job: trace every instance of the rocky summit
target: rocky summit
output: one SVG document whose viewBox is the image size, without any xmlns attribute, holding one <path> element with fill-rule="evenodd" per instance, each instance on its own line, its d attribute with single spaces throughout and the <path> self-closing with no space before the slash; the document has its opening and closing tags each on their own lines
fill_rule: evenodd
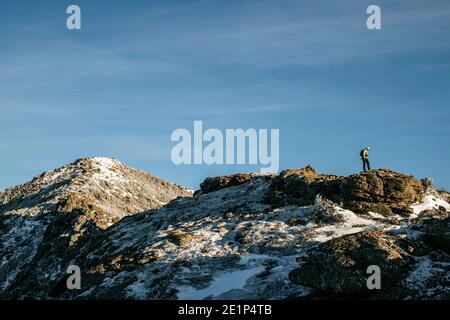
<svg viewBox="0 0 450 320">
<path fill-rule="evenodd" d="M 430 179 L 422 180 L 386 169 L 374 170 L 345 177 L 317 173 L 311 166 L 296 170 L 286 170 L 277 175 L 245 174 L 207 178 L 195 193 L 147 173 L 130 168 L 117 160 L 105 158 L 85 158 L 41 175 L 29 182 L 0 192 L 0 299 L 331 299 L 450 299 L 450 217 L 449 193 L 435 189 Z M 69 289 L 67 267 L 76 265 L 81 271 L 81 288 Z M 377 266 L 380 271 L 380 288 L 368 288 L 369 266 Z"/>
</svg>

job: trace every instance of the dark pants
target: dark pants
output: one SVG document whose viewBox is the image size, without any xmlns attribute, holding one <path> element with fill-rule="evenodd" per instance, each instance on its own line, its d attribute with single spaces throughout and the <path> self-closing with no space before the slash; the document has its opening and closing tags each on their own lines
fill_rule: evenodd
<svg viewBox="0 0 450 320">
<path fill-rule="evenodd" d="M 368 158 L 362 158 L 363 164 L 363 168 L 364 172 L 368 171 L 366 169 L 366 163 L 367 165 L 368 170 L 370 170 L 370 164 Z"/>
</svg>

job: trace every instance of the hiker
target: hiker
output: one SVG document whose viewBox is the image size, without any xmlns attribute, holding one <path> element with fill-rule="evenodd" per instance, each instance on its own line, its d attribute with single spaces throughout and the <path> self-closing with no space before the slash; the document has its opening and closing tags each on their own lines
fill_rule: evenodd
<svg viewBox="0 0 450 320">
<path fill-rule="evenodd" d="M 365 173 L 366 171 L 366 163 L 367 165 L 368 170 L 370 170 L 370 165 L 368 157 L 370 148 L 368 145 L 367 147 L 366 147 L 360 151 L 361 160 L 363 161 L 363 169 Z"/>
</svg>

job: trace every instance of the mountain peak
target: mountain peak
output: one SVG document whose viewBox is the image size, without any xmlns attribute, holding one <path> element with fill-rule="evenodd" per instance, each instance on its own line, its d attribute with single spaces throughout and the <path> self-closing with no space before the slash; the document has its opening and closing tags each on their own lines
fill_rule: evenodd
<svg viewBox="0 0 450 320">
<path fill-rule="evenodd" d="M 115 159 L 100 157 L 82 158 L 49 172 L 45 172 L 26 183 L 6 190 L 0 194 L 0 214 L 31 216 L 44 216 L 49 217 L 64 213 L 83 216 L 88 220 L 94 222 L 97 227 L 106 228 L 126 216 L 145 211 L 157 209 L 179 196 L 192 196 L 191 191 L 145 172 L 130 167 Z"/>
</svg>

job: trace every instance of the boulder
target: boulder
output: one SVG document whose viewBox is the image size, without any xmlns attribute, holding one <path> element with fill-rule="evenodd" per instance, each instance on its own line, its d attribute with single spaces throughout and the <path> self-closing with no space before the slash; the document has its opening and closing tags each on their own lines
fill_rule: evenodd
<svg viewBox="0 0 450 320">
<path fill-rule="evenodd" d="M 341 185 L 342 196 L 345 207 L 357 213 L 362 213 L 370 211 L 385 215 L 399 214 L 402 215 L 408 215 L 412 213 L 411 205 L 422 200 L 424 196 L 424 188 L 421 182 L 412 176 L 409 176 L 386 169 L 381 169 L 377 170 L 372 170 L 366 173 L 356 174 L 346 177 Z"/>
<path fill-rule="evenodd" d="M 338 202 L 340 199 L 340 185 L 343 178 L 338 176 L 317 173 L 313 167 L 309 165 L 307 167 L 297 170 L 286 170 L 281 172 L 278 176 L 274 177 L 265 198 L 265 202 L 270 204 L 275 207 L 292 204 L 302 206 L 310 205 L 314 204 L 316 196 L 319 194 L 327 198 Z"/>
<path fill-rule="evenodd" d="M 309 251 L 299 268 L 292 270 L 289 274 L 289 278 L 292 282 L 328 293 L 349 294 L 368 293 L 372 292 L 367 287 L 367 268 L 371 265 L 379 265 L 381 272 L 381 284 L 382 290 L 394 287 L 404 279 L 414 261 L 405 251 L 390 242 L 386 235 L 380 232 L 366 231 L 330 240 Z"/>
</svg>

